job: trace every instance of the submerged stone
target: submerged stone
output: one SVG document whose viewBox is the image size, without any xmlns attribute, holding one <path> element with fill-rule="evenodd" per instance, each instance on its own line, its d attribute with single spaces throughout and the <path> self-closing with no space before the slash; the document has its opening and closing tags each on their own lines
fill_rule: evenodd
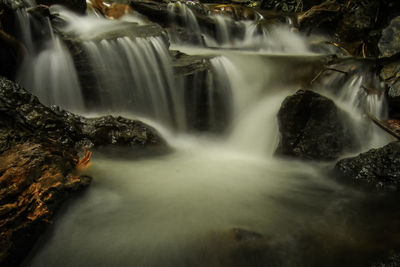
<svg viewBox="0 0 400 267">
<path fill-rule="evenodd" d="M 370 189 L 381 191 L 394 191 L 398 192 L 400 189 L 400 142 L 393 142 L 383 147 L 376 149 L 372 149 L 355 157 L 342 159 L 335 165 L 335 171 L 338 175 L 344 181 Z"/>
<path fill-rule="evenodd" d="M 280 142 L 276 151 L 276 155 L 286 156 L 309 160 L 334 160 L 344 153 L 353 150 L 356 146 L 356 140 L 353 135 L 348 126 L 349 117 L 341 110 L 337 108 L 333 101 L 323 96 L 311 91 L 300 90 L 296 93 L 286 98 L 282 104 L 278 114 L 279 129 L 281 134 Z"/>
</svg>

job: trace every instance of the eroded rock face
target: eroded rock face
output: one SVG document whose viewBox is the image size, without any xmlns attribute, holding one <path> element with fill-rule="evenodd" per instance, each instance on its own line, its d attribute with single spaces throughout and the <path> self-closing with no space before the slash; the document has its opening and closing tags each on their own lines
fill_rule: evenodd
<svg viewBox="0 0 400 267">
<path fill-rule="evenodd" d="M 56 209 L 71 193 L 79 191 L 88 186 L 91 179 L 86 176 L 80 176 L 73 173 L 75 153 L 71 151 L 67 151 L 61 146 L 55 143 L 26 142 L 17 145 L 0 155 L 0 261 L 1 266 L 15 266 L 20 263 L 43 231 L 47 224 L 49 224 Z"/>
<path fill-rule="evenodd" d="M 309 160 L 332 160 L 336 159 L 342 154 L 355 148 L 355 139 L 352 133 L 347 126 L 347 115 L 342 111 L 338 109 L 332 100 L 311 91 L 300 90 L 293 95 L 286 98 L 282 104 L 278 114 L 279 128 L 281 135 L 280 142 L 276 151 L 277 155 L 293 157 Z"/>
<path fill-rule="evenodd" d="M 336 173 L 345 181 L 351 183 L 362 186 L 368 189 L 383 191 L 400 191 L 400 142 L 393 142 L 379 149 L 372 149 L 355 157 L 342 159 L 336 164 L 335 169 Z"/>
</svg>

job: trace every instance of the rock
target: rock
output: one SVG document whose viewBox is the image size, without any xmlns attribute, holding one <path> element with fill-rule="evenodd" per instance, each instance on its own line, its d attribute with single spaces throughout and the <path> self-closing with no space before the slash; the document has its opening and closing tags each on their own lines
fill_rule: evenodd
<svg viewBox="0 0 400 267">
<path fill-rule="evenodd" d="M 302 2 L 301 0 L 263 0 L 260 7 L 264 9 L 271 9 L 284 12 L 301 12 L 303 7 Z"/>
<path fill-rule="evenodd" d="M 81 14 L 85 14 L 87 6 L 86 1 L 87 0 L 36 0 L 36 3 L 39 4 L 48 6 L 55 5 L 61 5 L 66 7 L 71 10 Z"/>
<path fill-rule="evenodd" d="M 155 146 L 157 145 L 162 146 L 167 144 L 159 135 L 156 130 L 138 121 L 130 120 L 119 117 L 115 117 L 109 116 L 97 118 L 87 119 L 59 109 L 51 109 L 41 104 L 36 97 L 30 94 L 17 84 L 6 79 L 0 77 L 0 115 L 2 118 L 0 125 L 0 129 L 18 129 L 14 131 L 8 131 L 0 140 L 6 141 L 0 144 L 0 148 L 8 149 L 10 140 L 27 140 L 33 138 L 44 141 L 51 140 L 60 144 L 66 147 L 74 147 L 75 143 L 88 139 L 96 146 L 100 146 L 113 144 L 120 145 L 127 145 L 139 147 Z"/>
<path fill-rule="evenodd" d="M 400 267 L 400 254 L 394 254 L 387 259 L 381 262 L 375 263 L 370 266 L 372 267 Z"/>
<path fill-rule="evenodd" d="M 335 166 L 335 171 L 339 178 L 346 182 L 361 186 L 367 189 L 382 191 L 400 191 L 400 142 L 393 142 L 383 147 L 376 149 L 372 149 L 355 157 L 342 159 Z"/>
<path fill-rule="evenodd" d="M 284 100 L 278 113 L 279 128 L 281 135 L 280 141 L 276 153 L 277 155 L 293 157 L 308 160 L 334 160 L 344 153 L 355 149 L 355 138 L 348 128 L 346 123 L 349 119 L 345 113 L 336 107 L 333 101 L 325 97 L 311 91 L 298 90 L 298 92 Z"/>
<path fill-rule="evenodd" d="M 387 86 L 387 97 L 390 117 L 395 118 L 400 118 L 400 67 L 399 62 L 390 62 L 392 63 L 385 64 L 382 68 L 380 75 L 381 80 L 383 80 Z"/>
<path fill-rule="evenodd" d="M 47 225 L 51 222 L 54 213 L 59 205 L 73 193 L 81 190 L 89 185 L 91 179 L 86 176 L 80 176 L 73 173 L 75 155 L 73 150 L 66 151 L 63 147 L 56 143 L 46 143 L 27 142 L 16 145 L 0 155 L 0 266 L 17 266 L 25 257 Z"/>
<path fill-rule="evenodd" d="M 375 28 L 376 24 L 379 10 L 381 9 L 381 5 L 379 1 L 371 0 L 362 1 L 351 3 L 349 7 L 343 8 L 343 16 L 338 25 L 337 31 L 339 35 L 341 40 L 347 42 L 351 42 L 365 39 L 365 38 L 371 30 Z"/>
<path fill-rule="evenodd" d="M 154 1 L 131 1 L 130 4 L 133 9 L 134 10 L 148 17 L 148 19 L 159 24 L 164 27 L 170 26 L 170 24 L 175 24 L 184 28 L 186 19 L 185 14 L 176 13 L 173 19 L 168 8 L 168 4 L 160 2 Z M 217 33 L 217 27 L 214 20 L 204 12 L 202 4 L 200 7 L 195 7 L 191 10 L 195 10 L 194 14 L 198 23 L 202 29 L 206 30 L 211 35 Z"/>
<path fill-rule="evenodd" d="M 105 116 L 100 118 L 88 119 L 83 119 L 83 135 L 93 143 L 95 147 L 111 145 L 120 145 L 136 147 L 140 148 L 154 146 L 166 146 L 166 143 L 154 129 L 139 121 L 128 120 L 122 117 Z"/>
<path fill-rule="evenodd" d="M 382 35 L 379 41 L 378 46 L 380 52 L 380 56 L 383 57 L 390 57 L 395 55 L 399 53 L 400 51 L 400 16 L 398 16 L 391 20 L 391 21 L 388 27 L 387 27 L 382 31 Z"/>
</svg>

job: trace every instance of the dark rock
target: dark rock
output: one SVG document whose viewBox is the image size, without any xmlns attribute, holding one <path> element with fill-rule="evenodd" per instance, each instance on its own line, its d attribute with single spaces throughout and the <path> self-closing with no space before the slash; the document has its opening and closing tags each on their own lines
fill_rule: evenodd
<svg viewBox="0 0 400 267">
<path fill-rule="evenodd" d="M 263 9 L 271 9 L 284 12 L 301 12 L 303 9 L 302 1 L 300 0 L 263 0 L 261 3 L 260 7 Z"/>
<path fill-rule="evenodd" d="M 61 5 L 66 7 L 71 10 L 81 14 L 84 14 L 86 11 L 87 6 L 86 1 L 87 0 L 36 0 L 36 3 L 39 4 L 48 6 L 55 5 Z"/>
<path fill-rule="evenodd" d="M 387 96 L 390 118 L 400 118 L 400 66 L 399 62 L 390 62 L 392 63 L 385 64 L 382 68 L 380 73 L 380 77 L 382 81 L 384 81 L 387 87 Z"/>
<path fill-rule="evenodd" d="M 7 129 L 7 133 L 0 140 L 6 140 L 0 146 L 6 149 L 11 145 L 10 140 L 29 140 L 33 138 L 41 140 L 52 140 L 67 147 L 74 147 L 75 143 L 88 138 L 96 146 L 115 144 L 120 145 L 127 145 L 141 147 L 160 145 L 166 145 L 165 141 L 160 137 L 156 130 L 138 121 L 130 120 L 119 117 L 106 116 L 98 118 L 88 119 L 60 110 L 53 110 L 41 104 L 36 97 L 30 94 L 17 84 L 6 79 L 0 77 L 0 115 L 2 119 L 0 122 L 0 129 Z"/>
<path fill-rule="evenodd" d="M 79 191 L 88 186 L 91 179 L 86 176 L 80 176 L 73 174 L 75 154 L 72 150 L 67 151 L 57 143 L 35 143 L 28 142 L 17 145 L 0 155 L 0 262 L 0 266 L 17 266 L 22 261 L 51 220 L 56 209 L 71 193 Z"/>
<path fill-rule="evenodd" d="M 378 1 L 372 0 L 363 1 L 355 2 L 351 3 L 349 7 L 343 8 L 343 16 L 338 25 L 337 31 L 342 41 L 349 42 L 366 39 L 366 37 L 371 30 L 375 28 L 377 22 L 376 19 L 378 17 L 378 13 L 381 8 L 381 3 Z"/>
<path fill-rule="evenodd" d="M 103 117 L 83 120 L 83 135 L 92 142 L 95 146 L 118 145 L 140 147 L 144 147 L 166 145 L 166 143 L 158 134 L 154 129 L 139 121 L 128 120 L 122 117 L 105 116 Z"/>
<path fill-rule="evenodd" d="M 393 142 L 379 149 L 372 149 L 355 157 L 342 159 L 335 165 L 335 171 L 344 181 L 365 187 L 366 188 L 381 191 L 400 191 L 400 142 Z"/>
<path fill-rule="evenodd" d="M 15 37 L 16 29 L 16 25 L 15 7 L 12 2 L 0 2 L 0 57 L 1 61 L 0 66 L 0 76 L 4 76 L 10 79 L 14 79 L 17 69 L 23 58 L 24 54 L 24 47 L 20 41 Z M 14 2 L 17 4 L 18 0 Z"/>
<path fill-rule="evenodd" d="M 341 10 L 342 8 L 341 4 L 334 0 L 328 0 L 318 5 L 314 6 L 310 9 L 302 13 L 298 17 L 298 22 L 300 30 L 309 34 L 314 33 L 323 33 L 332 35 L 336 32 L 336 28 L 342 16 Z"/>
<path fill-rule="evenodd" d="M 399 267 L 400 265 L 400 254 L 397 254 L 393 255 L 387 259 L 381 262 L 378 262 L 371 265 L 371 267 Z"/>
<path fill-rule="evenodd" d="M 332 160 L 337 159 L 342 154 L 355 148 L 355 138 L 348 128 L 346 123 L 349 119 L 345 113 L 336 107 L 333 101 L 325 97 L 311 91 L 300 90 L 295 94 L 288 97 L 284 100 L 278 113 L 279 128 L 281 135 L 280 141 L 276 153 L 278 155 L 287 156 L 310 160 Z"/>
<path fill-rule="evenodd" d="M 159 24 L 164 27 L 167 27 L 173 24 L 180 26 L 185 27 L 186 18 L 185 15 L 176 13 L 174 19 L 171 18 L 170 12 L 166 3 L 153 1 L 131 1 L 130 4 L 133 9 L 138 12 L 148 17 L 148 19 Z M 215 34 L 217 30 L 215 22 L 211 17 L 206 14 L 202 8 L 193 8 L 195 16 L 201 28 L 208 32 L 210 35 Z"/>
<path fill-rule="evenodd" d="M 395 18 L 390 22 L 389 26 L 382 31 L 382 35 L 379 41 L 378 46 L 380 52 L 380 56 L 383 57 L 390 57 L 395 55 L 399 53 L 400 51 L 400 16 Z"/>
</svg>

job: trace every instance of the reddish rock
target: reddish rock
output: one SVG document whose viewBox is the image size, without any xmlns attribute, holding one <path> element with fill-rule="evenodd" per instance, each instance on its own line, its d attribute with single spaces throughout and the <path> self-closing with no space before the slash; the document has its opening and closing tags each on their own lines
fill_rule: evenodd
<svg viewBox="0 0 400 267">
<path fill-rule="evenodd" d="M 17 145 L 0 155 L 0 261 L 0 266 L 16 266 L 22 261 L 40 235 L 51 221 L 53 214 L 58 206 L 70 195 L 88 186 L 90 182 L 90 178 L 86 176 L 80 176 L 74 172 L 75 154 L 69 151 L 65 151 L 60 145 L 48 143 L 42 144 L 31 142 L 27 142 Z"/>
</svg>

